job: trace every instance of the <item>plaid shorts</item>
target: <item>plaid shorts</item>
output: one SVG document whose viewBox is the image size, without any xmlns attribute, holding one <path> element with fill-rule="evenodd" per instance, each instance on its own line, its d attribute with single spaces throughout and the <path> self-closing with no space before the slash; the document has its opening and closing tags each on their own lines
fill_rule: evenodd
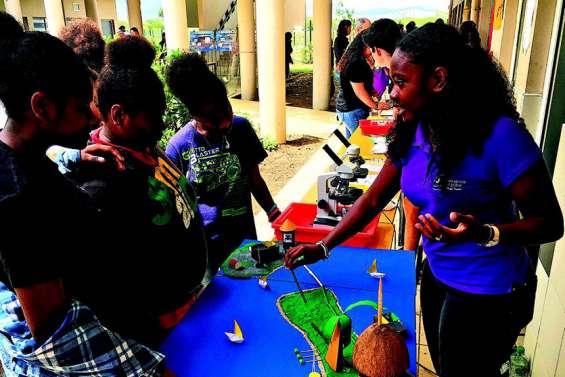
<svg viewBox="0 0 565 377">
<path fill-rule="evenodd" d="M 101 325 L 94 313 L 87 307 L 76 301 L 72 302 L 64 320 L 58 330 L 41 345 L 36 344 L 24 319 L 23 312 L 15 294 L 0 282 L 0 357 L 7 377 L 24 376 L 50 377 L 63 375 L 68 376 L 119 377 L 156 376 L 160 374 L 161 366 L 164 356 L 131 339 L 122 337 Z"/>
</svg>

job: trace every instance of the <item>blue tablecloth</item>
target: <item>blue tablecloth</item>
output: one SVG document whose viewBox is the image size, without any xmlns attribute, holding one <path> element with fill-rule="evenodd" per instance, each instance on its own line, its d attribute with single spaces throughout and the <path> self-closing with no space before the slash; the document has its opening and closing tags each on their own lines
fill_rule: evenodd
<svg viewBox="0 0 565 377">
<path fill-rule="evenodd" d="M 289 271 L 282 267 L 269 277 L 269 290 L 263 290 L 256 279 L 234 279 L 220 275 L 215 278 L 186 316 L 164 343 L 161 349 L 167 357 L 167 366 L 181 377 L 249 376 L 276 377 L 306 376 L 312 365 L 299 365 L 293 350 L 296 346 L 302 350 L 310 348 L 303 336 L 282 317 L 275 303 L 280 296 L 298 290 Z M 311 266 L 323 283 L 336 294 L 342 309 L 359 300 L 377 300 L 378 281 L 368 275 L 367 270 L 375 258 L 378 262 L 378 270 L 387 274 L 383 282 L 384 306 L 399 316 L 408 329 L 407 345 L 410 353 L 410 370 L 415 376 L 416 364 L 415 310 L 415 269 L 413 252 L 338 247 L 334 250 L 330 259 Z M 368 307 L 359 307 L 349 312 L 355 333 L 359 334 L 371 323 L 375 310 Z M 240 324 L 245 340 L 242 344 L 231 344 L 223 332 L 232 331 L 234 318 Z M 297 268 L 297 276 L 304 289 L 316 287 L 314 279 L 302 268 Z"/>
</svg>

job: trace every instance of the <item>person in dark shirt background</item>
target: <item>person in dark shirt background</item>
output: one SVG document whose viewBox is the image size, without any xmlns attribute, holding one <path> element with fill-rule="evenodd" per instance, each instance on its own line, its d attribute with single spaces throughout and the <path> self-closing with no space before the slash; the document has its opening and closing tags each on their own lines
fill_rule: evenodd
<svg viewBox="0 0 565 377">
<path fill-rule="evenodd" d="M 335 37 L 333 48 L 335 59 L 335 63 L 338 64 L 346 49 L 349 43 L 348 37 L 351 32 L 352 28 L 352 24 L 350 20 L 345 19 L 341 20 L 338 26 L 336 39 Z"/>
<path fill-rule="evenodd" d="M 193 183 L 198 195 L 198 206 L 203 217 L 209 244 L 209 273 L 213 274 L 234 249 L 238 247 L 244 239 L 257 239 L 251 203 L 251 192 L 272 223 L 280 213 L 259 170 L 259 164 L 268 156 L 251 125 L 245 118 L 234 116 L 224 83 L 208 69 L 203 58 L 196 54 L 184 54 L 171 63 L 167 72 L 167 82 L 171 90 L 187 107 L 193 119 L 170 140 L 166 150 L 167 156 L 177 165 L 188 180 Z"/>
<path fill-rule="evenodd" d="M 290 32 L 286 32 L 285 35 L 285 76 L 287 80 L 289 78 L 290 70 L 290 64 L 294 64 L 292 57 L 293 48 L 292 47 L 292 33 Z"/>
<path fill-rule="evenodd" d="M 365 43 L 363 38 L 370 30 L 365 30 L 355 37 L 336 67 L 339 74 L 340 85 L 340 89 L 336 99 L 336 107 L 338 119 L 345 124 L 346 132 L 346 137 L 350 137 L 357 128 L 360 120 L 368 117 L 370 109 L 377 109 L 377 104 L 372 97 L 374 93 L 373 82 L 373 60 L 371 54 L 371 50 Z"/>
</svg>

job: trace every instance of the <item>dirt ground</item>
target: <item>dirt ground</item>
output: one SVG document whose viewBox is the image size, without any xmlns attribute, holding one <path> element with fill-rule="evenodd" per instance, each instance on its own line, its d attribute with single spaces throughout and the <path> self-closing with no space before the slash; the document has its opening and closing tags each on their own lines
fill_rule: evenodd
<svg viewBox="0 0 565 377">
<path fill-rule="evenodd" d="M 267 184 L 273 197 L 277 195 L 284 186 L 311 157 L 317 151 L 321 148 L 326 140 L 306 135 L 304 135 L 298 139 L 290 140 L 284 145 L 280 145 L 276 151 L 269 152 L 269 156 L 260 166 L 261 173 Z M 312 73 L 297 73 L 291 72 L 289 80 L 287 82 L 287 95 L 286 99 L 287 105 L 305 108 L 312 108 Z M 253 206 L 254 213 L 258 213 L 261 209 L 259 205 L 254 201 Z M 330 107 L 329 111 L 335 111 L 335 103 L 334 96 L 330 102 Z"/>
<path fill-rule="evenodd" d="M 312 87 L 313 73 L 305 73 L 291 72 L 287 84 L 286 101 L 289 106 L 293 106 L 312 109 Z M 335 111 L 335 92 L 330 101 L 330 106 L 328 111 Z"/>
<path fill-rule="evenodd" d="M 326 140 L 310 136 L 304 136 L 298 139 L 288 141 L 286 144 L 282 145 L 275 151 L 269 152 L 269 156 L 260 166 L 261 173 L 274 198 L 284 186 L 309 159 L 315 152 L 321 148 Z M 258 213 L 262 208 L 253 200 L 253 213 Z"/>
</svg>

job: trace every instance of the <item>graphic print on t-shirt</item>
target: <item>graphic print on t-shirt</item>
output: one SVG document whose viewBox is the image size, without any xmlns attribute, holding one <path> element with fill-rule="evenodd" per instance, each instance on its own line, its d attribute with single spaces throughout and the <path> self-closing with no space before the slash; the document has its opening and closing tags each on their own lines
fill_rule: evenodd
<svg viewBox="0 0 565 377">
<path fill-rule="evenodd" d="M 190 148 L 182 154 L 183 159 L 188 162 L 189 168 L 187 172 L 187 176 L 197 189 L 200 195 L 201 202 L 205 203 L 211 200 L 215 201 L 221 199 L 224 203 L 222 210 L 222 216 L 238 216 L 246 213 L 247 209 L 245 198 L 246 190 L 241 190 L 247 187 L 247 181 L 242 178 L 242 169 L 240 161 L 237 155 L 230 152 L 223 147 L 215 147 L 208 149 L 204 146 Z"/>
<path fill-rule="evenodd" d="M 165 225 L 171 220 L 173 208 L 176 208 L 177 212 L 182 216 L 184 226 L 188 229 L 194 216 L 196 205 L 194 201 L 190 199 L 190 196 L 187 190 L 188 185 L 185 177 L 181 175 L 179 171 L 174 168 L 162 158 L 158 158 L 159 165 L 155 168 L 155 177 L 149 177 L 149 197 L 162 205 L 162 212 L 153 217 L 152 222 L 156 225 Z M 167 187 L 171 189 L 175 196 L 173 199 L 171 192 Z"/>
</svg>

